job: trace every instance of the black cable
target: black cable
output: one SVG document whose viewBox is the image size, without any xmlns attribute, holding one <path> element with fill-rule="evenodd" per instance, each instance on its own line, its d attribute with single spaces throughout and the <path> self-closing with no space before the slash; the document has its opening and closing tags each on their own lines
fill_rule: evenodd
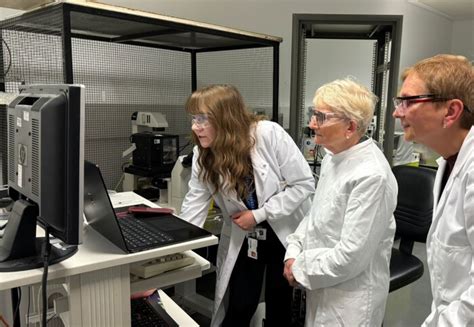
<svg viewBox="0 0 474 327">
<path fill-rule="evenodd" d="M 55 314 L 48 319 L 47 318 L 47 323 L 48 323 L 53 319 L 59 316 L 55 313 Z"/>
<path fill-rule="evenodd" d="M 182 151 L 191 144 L 191 141 L 188 141 L 186 144 L 178 148 L 178 152 L 177 155 L 179 156 Z"/>
<path fill-rule="evenodd" d="M 28 297 L 27 314 L 27 325 L 28 325 L 30 314 L 30 310 L 31 294 L 31 286 L 28 286 Z"/>
<path fill-rule="evenodd" d="M 121 168 L 123 172 L 125 168 L 131 165 L 130 164 L 129 162 L 125 162 L 123 164 L 122 162 Z"/>
<path fill-rule="evenodd" d="M 43 265 L 44 269 L 43 268 L 42 285 L 42 326 L 45 327 L 47 326 L 47 312 L 48 308 L 47 297 L 47 280 L 48 272 L 49 258 L 51 247 L 49 236 L 49 228 L 45 226 L 45 237 L 42 248 L 43 261 Z"/>
<path fill-rule="evenodd" d="M 314 149 L 313 152 L 313 173 L 316 178 L 316 185 L 319 180 L 321 169 L 322 159 L 324 158 L 322 150 L 323 150 L 321 145 L 316 144 Z"/>
<path fill-rule="evenodd" d="M 6 76 L 11 68 L 12 64 L 12 57 L 11 50 L 7 42 L 6 42 L 3 37 L 2 40 L 6 47 L 8 53 L 9 59 L 9 64 L 4 74 L 3 73 L 3 77 L 7 77 Z"/>
<path fill-rule="evenodd" d="M 313 171 L 316 175 L 317 171 L 318 161 L 319 156 L 319 152 L 320 146 L 316 144 L 315 145 L 313 149 Z"/>
<path fill-rule="evenodd" d="M 13 321 L 17 321 L 16 320 L 19 314 L 19 309 L 21 302 L 22 293 L 21 291 L 21 287 L 17 287 L 16 289 L 17 293 L 17 304 L 15 310 L 14 309 Z"/>
</svg>

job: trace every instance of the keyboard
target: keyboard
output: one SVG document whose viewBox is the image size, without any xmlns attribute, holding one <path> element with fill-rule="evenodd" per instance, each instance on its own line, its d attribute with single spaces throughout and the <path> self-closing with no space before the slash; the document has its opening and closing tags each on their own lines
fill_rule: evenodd
<svg viewBox="0 0 474 327">
<path fill-rule="evenodd" d="M 154 293 L 147 298 L 143 298 L 135 299 L 131 300 L 131 327 L 171 327 L 178 326 L 175 321 L 171 318 L 161 305 L 159 297 L 156 293 Z"/>
<path fill-rule="evenodd" d="M 174 237 L 165 232 L 159 230 L 138 219 L 128 215 L 118 219 L 124 237 L 128 247 L 131 249 L 146 248 L 150 247 L 151 248 L 161 244 L 166 244 L 174 241 Z"/>
<path fill-rule="evenodd" d="M 195 262 L 195 259 L 185 253 L 176 253 L 156 258 L 152 260 L 143 261 L 130 266 L 130 272 L 135 275 L 142 278 L 149 278 L 160 274 L 168 271 L 191 265 Z"/>
</svg>

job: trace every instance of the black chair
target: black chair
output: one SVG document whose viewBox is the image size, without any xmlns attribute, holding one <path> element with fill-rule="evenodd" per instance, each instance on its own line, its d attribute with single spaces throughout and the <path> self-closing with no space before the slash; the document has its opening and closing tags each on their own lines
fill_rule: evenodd
<svg viewBox="0 0 474 327">
<path fill-rule="evenodd" d="M 421 167 L 403 166 L 394 166 L 393 172 L 397 180 L 398 186 L 398 202 L 394 214 L 397 226 L 396 229 L 396 238 L 400 238 L 400 243 L 399 248 L 393 248 L 390 264 L 390 283 L 389 292 L 391 292 L 405 286 L 417 280 L 423 275 L 424 269 L 422 261 L 412 254 L 414 242 L 420 242 L 425 243 L 432 219 L 433 205 L 433 187 L 436 173 L 435 169 Z"/>
</svg>

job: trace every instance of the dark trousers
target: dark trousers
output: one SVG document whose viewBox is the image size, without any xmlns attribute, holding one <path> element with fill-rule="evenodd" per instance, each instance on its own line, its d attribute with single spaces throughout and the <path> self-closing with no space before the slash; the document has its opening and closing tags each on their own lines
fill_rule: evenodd
<svg viewBox="0 0 474 327">
<path fill-rule="evenodd" d="M 268 223 L 264 222 L 258 226 L 263 227 L 267 229 L 267 235 L 266 240 L 258 240 L 257 253 L 258 251 L 258 259 L 249 258 L 247 254 L 248 244 L 247 239 L 245 239 L 230 278 L 229 285 L 229 303 L 226 311 L 226 315 L 223 322 L 223 326 L 236 326 L 243 327 L 248 326 L 252 317 L 255 312 L 258 305 L 263 281 L 264 273 L 266 270 L 265 297 L 265 327 L 274 326 L 290 326 L 291 316 L 291 310 L 292 290 L 287 281 L 283 276 L 283 270 L 284 266 L 283 261 L 285 249 L 271 228 Z"/>
</svg>

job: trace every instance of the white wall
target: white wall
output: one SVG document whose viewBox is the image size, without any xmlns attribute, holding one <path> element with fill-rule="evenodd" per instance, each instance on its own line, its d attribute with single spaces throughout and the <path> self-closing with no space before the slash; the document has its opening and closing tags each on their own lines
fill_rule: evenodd
<svg viewBox="0 0 474 327">
<path fill-rule="evenodd" d="M 369 88 L 371 87 L 373 50 L 374 40 L 344 40 L 322 39 L 308 39 L 306 48 L 307 52 L 306 61 L 306 77 L 304 107 L 312 106 L 312 102 L 316 89 L 328 82 L 349 76 L 353 76 L 358 81 Z M 346 55 L 350 52 L 350 56 Z"/>
<path fill-rule="evenodd" d="M 452 47 L 452 53 L 463 55 L 470 59 L 470 60 L 474 60 L 474 18 L 473 20 L 469 20 L 455 21 L 453 24 Z"/>
<path fill-rule="evenodd" d="M 453 28 L 453 22 L 445 17 L 408 3 L 406 0 L 296 0 L 161 0 L 99 0 L 104 3 L 121 6 L 221 25 L 244 30 L 284 37 L 280 49 L 280 110 L 285 116 L 285 126 L 288 121 L 290 82 L 292 19 L 293 13 L 308 14 L 312 13 L 325 14 L 371 14 L 404 15 L 401 55 L 401 69 L 423 58 L 439 53 L 447 53 L 451 52 Z M 463 33 L 458 33 L 460 41 L 455 43 L 457 48 L 462 42 Z M 3 8 L 0 13 L 0 17 L 8 16 Z"/>
</svg>

